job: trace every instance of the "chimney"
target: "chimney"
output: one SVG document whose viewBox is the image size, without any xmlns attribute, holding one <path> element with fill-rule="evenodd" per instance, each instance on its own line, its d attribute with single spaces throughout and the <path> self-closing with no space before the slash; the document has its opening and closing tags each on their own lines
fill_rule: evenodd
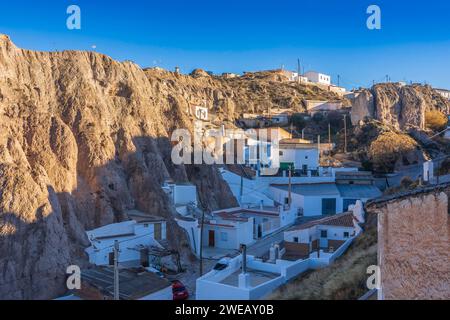
<svg viewBox="0 0 450 320">
<path fill-rule="evenodd" d="M 246 245 L 242 244 L 241 243 L 242 257 L 242 273 L 247 273 L 247 256 Z"/>
<path fill-rule="evenodd" d="M 247 273 L 247 258 L 246 245 L 242 244 L 241 243 L 242 259 L 242 272 L 243 273 L 239 274 L 238 280 L 239 288 L 248 288 L 250 285 L 250 275 L 251 274 Z"/>
</svg>

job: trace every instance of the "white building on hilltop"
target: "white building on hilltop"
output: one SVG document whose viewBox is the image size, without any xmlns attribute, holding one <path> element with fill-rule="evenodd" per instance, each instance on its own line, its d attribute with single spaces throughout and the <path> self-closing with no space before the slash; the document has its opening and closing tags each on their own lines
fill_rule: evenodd
<svg viewBox="0 0 450 320">
<path fill-rule="evenodd" d="M 306 72 L 304 75 L 308 80 L 309 82 L 321 84 L 326 85 L 330 85 L 331 83 L 331 76 L 321 73 L 313 71 L 308 71 L 310 72 Z"/>
<path fill-rule="evenodd" d="M 450 90 L 444 89 L 435 89 L 435 91 L 436 91 L 443 97 L 449 100 L 450 100 Z"/>
</svg>

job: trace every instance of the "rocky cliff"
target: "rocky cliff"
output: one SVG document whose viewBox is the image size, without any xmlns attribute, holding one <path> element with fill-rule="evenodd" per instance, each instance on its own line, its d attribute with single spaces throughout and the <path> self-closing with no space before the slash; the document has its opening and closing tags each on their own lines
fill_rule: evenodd
<svg viewBox="0 0 450 320">
<path fill-rule="evenodd" d="M 62 52 L 36 52 L 17 48 L 6 35 L 0 37 L 0 298 L 28 299 L 35 298 L 51 298 L 64 292 L 65 274 L 66 267 L 72 264 L 86 265 L 84 250 L 88 243 L 85 237 L 85 230 L 124 220 L 128 209 L 137 209 L 147 213 L 166 217 L 168 221 L 168 237 L 171 245 L 182 253 L 183 262 L 188 263 L 189 253 L 180 238 L 184 236 L 173 221 L 173 208 L 160 187 L 164 180 L 191 181 L 198 186 L 201 201 L 209 210 L 236 205 L 236 201 L 214 166 L 175 166 L 170 159 L 171 146 L 170 137 L 174 128 L 192 128 L 191 107 L 198 104 L 207 106 L 217 121 L 231 121 L 244 112 L 266 111 L 268 107 L 301 107 L 300 102 L 303 98 L 337 97 L 317 88 L 287 83 L 270 75 L 249 75 L 236 79 L 213 77 L 203 71 L 187 76 L 156 69 L 143 70 L 132 62 L 118 62 L 104 55 L 91 52 L 66 51 Z"/>
<path fill-rule="evenodd" d="M 447 114 L 450 112 L 450 102 L 441 96 L 429 86 L 411 85 L 406 86 L 396 83 L 376 84 L 372 89 L 364 89 L 359 91 L 353 101 L 351 118 L 354 125 L 367 119 L 375 119 L 398 130 L 405 130 L 411 128 L 425 129 L 425 112 L 431 110 L 437 110 Z"/>
</svg>

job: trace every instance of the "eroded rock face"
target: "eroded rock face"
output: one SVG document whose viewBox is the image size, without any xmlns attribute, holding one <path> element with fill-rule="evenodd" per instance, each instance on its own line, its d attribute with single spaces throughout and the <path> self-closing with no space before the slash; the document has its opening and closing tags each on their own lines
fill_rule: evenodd
<svg viewBox="0 0 450 320">
<path fill-rule="evenodd" d="M 215 168 L 211 167 L 187 173 L 186 167 L 173 165 L 170 158 L 171 147 L 170 136 L 175 128 L 191 128 L 192 122 L 185 109 L 186 101 L 202 99 L 205 93 L 188 88 L 188 80 L 183 90 L 179 92 L 176 78 L 171 82 L 145 72 L 131 62 L 119 63 L 102 54 L 69 51 L 53 53 L 36 52 L 18 49 L 6 36 L 0 36 L 0 299 L 52 298 L 65 292 L 65 269 L 72 264 L 85 265 L 87 260 L 83 250 L 88 244 L 84 231 L 127 218 L 124 211 L 132 208 L 168 218 L 168 237 L 173 247 L 181 252 L 183 261 L 187 261 L 190 253 L 185 247 L 180 247 L 182 233 L 173 220 L 173 209 L 160 186 L 168 177 L 178 181 L 195 181 L 201 189 L 206 184 L 211 191 L 202 199 L 210 209 L 236 205 L 235 199 Z"/>
<path fill-rule="evenodd" d="M 411 128 L 425 129 L 425 112 L 428 110 L 438 110 L 446 114 L 450 112 L 450 103 L 434 91 L 431 87 L 417 85 L 405 86 L 395 83 L 376 84 L 371 90 L 362 90 L 358 96 L 353 100 L 352 107 L 352 123 L 356 126 L 361 120 L 370 119 L 375 119 L 380 121 L 384 124 L 389 125 L 398 130 L 405 130 Z"/>
<path fill-rule="evenodd" d="M 445 193 L 445 190 L 427 192 L 399 198 L 375 207 L 369 206 L 369 211 L 378 213 L 378 263 L 381 268 L 382 295 L 384 299 L 450 299 L 450 225 L 448 203 L 448 194 L 450 194 L 450 186 Z"/>
<path fill-rule="evenodd" d="M 370 90 L 364 89 L 358 95 L 352 102 L 351 116 L 351 120 L 353 125 L 358 125 L 362 121 L 376 118 L 375 117 L 375 109 L 374 98 Z"/>
</svg>

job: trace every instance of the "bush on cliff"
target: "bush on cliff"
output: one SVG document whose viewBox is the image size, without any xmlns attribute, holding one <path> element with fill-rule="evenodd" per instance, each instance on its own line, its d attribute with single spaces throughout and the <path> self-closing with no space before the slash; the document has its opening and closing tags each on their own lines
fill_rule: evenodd
<svg viewBox="0 0 450 320">
<path fill-rule="evenodd" d="M 426 127 L 436 132 L 440 132 L 440 131 L 444 130 L 447 125 L 447 118 L 443 113 L 436 110 L 431 110 L 433 111 L 427 111 L 425 115 L 425 119 Z"/>
<path fill-rule="evenodd" d="M 407 155 L 417 151 L 418 145 L 412 138 L 404 134 L 393 132 L 384 132 L 375 140 L 370 145 L 368 154 L 369 158 L 373 165 L 374 170 L 380 172 L 392 172 L 398 163 L 402 164 L 403 160 Z"/>
</svg>

